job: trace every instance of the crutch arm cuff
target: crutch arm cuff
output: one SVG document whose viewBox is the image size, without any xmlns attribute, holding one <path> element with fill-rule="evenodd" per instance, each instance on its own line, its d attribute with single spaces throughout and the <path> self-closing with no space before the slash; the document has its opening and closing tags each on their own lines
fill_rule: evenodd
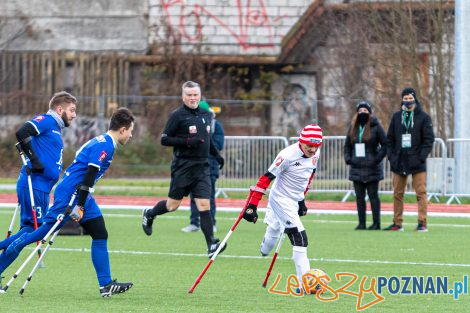
<svg viewBox="0 0 470 313">
<path fill-rule="evenodd" d="M 92 187 L 94 184 L 97 175 L 99 171 L 99 169 L 95 166 L 89 165 L 87 169 L 87 171 L 82 182 L 78 187 L 78 198 L 77 205 L 83 207 L 85 204 L 89 193 L 95 191 Z"/>
</svg>

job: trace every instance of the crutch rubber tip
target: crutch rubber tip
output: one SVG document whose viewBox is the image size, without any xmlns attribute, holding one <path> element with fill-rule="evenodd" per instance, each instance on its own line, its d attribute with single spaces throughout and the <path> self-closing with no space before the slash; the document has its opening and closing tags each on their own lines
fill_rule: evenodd
<svg viewBox="0 0 470 313">
<path fill-rule="evenodd" d="M 24 288 L 22 288 L 19 292 L 20 295 L 23 295 L 24 291 Z"/>
</svg>

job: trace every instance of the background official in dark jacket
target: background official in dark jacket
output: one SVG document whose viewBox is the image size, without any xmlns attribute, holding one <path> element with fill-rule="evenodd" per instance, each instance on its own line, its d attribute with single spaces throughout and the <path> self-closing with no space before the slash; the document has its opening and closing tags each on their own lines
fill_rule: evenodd
<svg viewBox="0 0 470 313">
<path fill-rule="evenodd" d="M 215 146 L 219 152 L 223 149 L 225 136 L 224 135 L 224 130 L 222 125 L 216 118 L 216 114 L 213 107 L 212 109 L 206 101 L 202 100 L 199 104 L 199 108 L 205 109 L 212 113 L 211 133 L 212 139 Z M 213 223 L 214 234 L 216 231 L 216 203 L 215 199 L 216 189 L 216 182 L 219 177 L 219 164 L 217 160 L 213 155 L 209 155 L 210 174 L 211 184 L 210 211 Z M 181 229 L 184 232 L 194 232 L 200 230 L 200 222 L 199 213 L 193 195 L 190 194 L 191 201 L 190 202 L 190 224 Z M 216 107 L 215 108 L 220 112 L 220 108 Z"/>
<path fill-rule="evenodd" d="M 432 121 L 429 115 L 423 111 L 417 97 L 416 92 L 413 88 L 405 88 L 402 92 L 401 110 L 395 113 L 392 118 L 388 131 L 387 138 L 387 153 L 393 177 L 394 201 L 394 215 L 393 224 L 384 230 L 402 231 L 403 213 L 403 199 L 408 175 L 412 175 L 412 182 L 416 195 L 418 203 L 418 223 L 417 230 L 420 232 L 427 232 L 427 219 L 426 170 L 426 160 L 432 149 L 435 137 L 434 136 Z"/>
<path fill-rule="evenodd" d="M 218 240 L 213 235 L 213 225 L 210 210 L 211 182 L 210 177 L 209 154 L 214 155 L 221 169 L 224 164 L 224 160 L 220 155 L 213 142 L 211 132 L 212 114 L 208 111 L 199 107 L 201 96 L 200 84 L 188 80 L 182 87 L 182 99 L 184 104 L 179 108 L 171 113 L 161 137 L 161 145 L 173 147 L 173 158 L 171 166 L 171 181 L 167 200 L 160 201 L 151 209 L 146 209 L 143 213 L 142 228 L 149 237 L 152 233 L 152 226 L 156 216 L 177 210 L 181 203 L 183 197 L 188 196 L 191 192 L 194 197 L 197 208 L 199 210 L 201 227 L 208 247 L 208 256 L 212 257 L 219 245 Z M 221 251 L 225 248 L 225 244 Z"/>
<path fill-rule="evenodd" d="M 373 224 L 367 229 L 372 230 L 380 230 L 380 200 L 378 194 L 378 189 L 379 181 L 384 179 L 383 166 L 382 161 L 386 154 L 386 135 L 384 130 L 376 117 L 372 115 L 372 109 L 370 104 L 366 101 L 361 101 L 356 106 L 356 113 L 353 118 L 344 145 L 344 157 L 346 164 L 350 165 L 349 178 L 354 184 L 359 222 L 355 230 L 361 230 L 366 229 L 366 189 L 370 200 L 373 218 Z"/>
</svg>

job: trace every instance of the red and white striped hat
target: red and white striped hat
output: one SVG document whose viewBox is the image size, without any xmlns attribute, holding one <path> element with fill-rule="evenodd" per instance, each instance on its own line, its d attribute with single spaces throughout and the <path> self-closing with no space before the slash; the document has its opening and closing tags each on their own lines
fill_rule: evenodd
<svg viewBox="0 0 470 313">
<path fill-rule="evenodd" d="M 318 147 L 322 144 L 322 138 L 323 136 L 321 127 L 316 124 L 310 124 L 303 128 L 303 129 L 300 134 L 299 141 L 301 143 L 313 146 Z"/>
</svg>

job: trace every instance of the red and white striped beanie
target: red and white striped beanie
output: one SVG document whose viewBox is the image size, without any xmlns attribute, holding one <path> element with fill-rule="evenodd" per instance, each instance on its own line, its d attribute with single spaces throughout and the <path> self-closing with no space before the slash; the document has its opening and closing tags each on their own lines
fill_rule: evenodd
<svg viewBox="0 0 470 313">
<path fill-rule="evenodd" d="M 322 138 L 323 136 L 321 127 L 316 124 L 310 124 L 303 128 L 303 129 L 300 134 L 299 141 L 301 143 L 313 146 L 318 147 L 322 144 Z"/>
</svg>

